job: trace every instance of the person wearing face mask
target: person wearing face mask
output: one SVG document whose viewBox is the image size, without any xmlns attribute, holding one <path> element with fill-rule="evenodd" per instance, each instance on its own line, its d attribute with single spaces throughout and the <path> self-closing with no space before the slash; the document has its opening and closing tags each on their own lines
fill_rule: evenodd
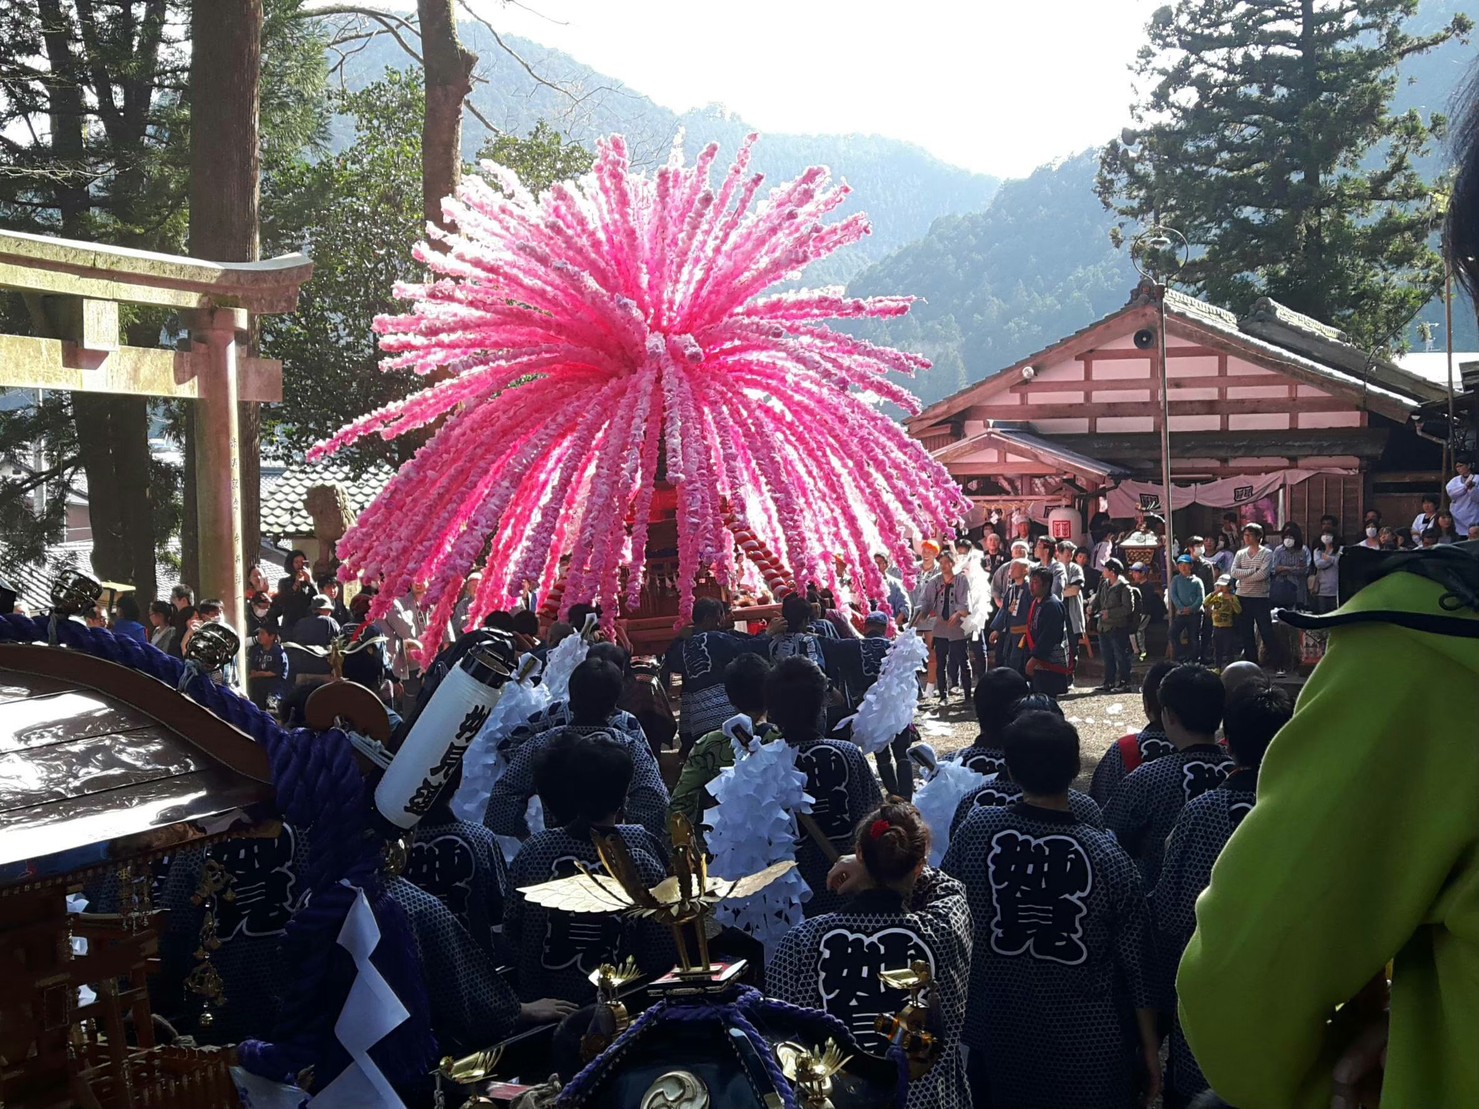
<svg viewBox="0 0 1479 1109">
<path fill-rule="evenodd" d="M 248 598 L 247 615 L 247 632 L 250 637 L 255 637 L 258 630 L 270 620 L 272 600 L 269 594 L 264 591 L 252 593 Z M 271 621 L 276 627 L 276 620 Z"/>
<path fill-rule="evenodd" d="M 1301 530 L 1297 524 L 1289 523 L 1282 528 L 1280 545 L 1274 550 L 1270 588 L 1270 603 L 1274 609 L 1308 610 L 1309 600 L 1307 580 L 1311 569 L 1310 553 L 1303 543 Z M 1299 631 L 1281 623 L 1276 626 L 1272 646 L 1277 646 L 1277 651 L 1271 651 L 1270 663 L 1278 673 L 1283 673 L 1298 660 Z"/>
<path fill-rule="evenodd" d="M 1381 544 L 1379 540 L 1380 528 L 1376 523 L 1368 519 L 1365 525 L 1365 538 L 1357 545 L 1370 549 L 1381 549 Z"/>
<path fill-rule="evenodd" d="M 1331 530 L 1326 529 L 1319 537 L 1319 544 L 1312 553 L 1316 587 L 1311 602 L 1312 610 L 1320 614 L 1332 612 L 1338 605 L 1339 564 L 1341 548 L 1338 536 Z"/>
<path fill-rule="evenodd" d="M 1211 596 L 1215 589 L 1220 573 L 1216 566 L 1206 557 L 1206 542 L 1200 535 L 1190 535 L 1185 542 L 1185 553 L 1193 558 L 1193 575 L 1201 581 L 1205 596 Z M 1199 660 L 1205 665 L 1211 665 L 1213 658 L 1213 631 L 1210 616 L 1204 612 L 1199 631 L 1199 641 L 1200 645 Z"/>
</svg>

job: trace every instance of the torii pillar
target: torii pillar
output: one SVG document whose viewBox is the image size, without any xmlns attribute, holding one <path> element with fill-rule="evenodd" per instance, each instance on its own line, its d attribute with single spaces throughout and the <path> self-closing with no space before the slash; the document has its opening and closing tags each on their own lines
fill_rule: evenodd
<svg viewBox="0 0 1479 1109">
<path fill-rule="evenodd" d="M 35 316 L 46 321 L 49 334 L 38 337 L 0 334 L 0 387 L 101 392 L 184 399 L 196 402 L 200 426 L 195 463 L 201 571 L 197 597 L 218 596 L 225 604 L 227 621 L 243 635 L 242 673 L 245 653 L 244 572 L 241 562 L 241 507 L 237 401 L 278 403 L 282 396 L 282 363 L 243 355 L 251 316 L 293 312 L 301 285 L 312 276 L 312 262 L 301 254 L 252 263 L 222 263 L 0 230 L 0 288 L 18 289 L 36 304 Z M 132 347 L 120 344 L 119 303 L 162 307 L 178 312 L 190 330 L 189 350 Z"/>
</svg>

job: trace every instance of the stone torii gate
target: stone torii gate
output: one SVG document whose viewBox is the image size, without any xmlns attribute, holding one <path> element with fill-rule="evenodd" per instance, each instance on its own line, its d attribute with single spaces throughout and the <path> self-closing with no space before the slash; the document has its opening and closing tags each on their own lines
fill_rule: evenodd
<svg viewBox="0 0 1479 1109">
<path fill-rule="evenodd" d="M 301 253 L 252 263 L 224 263 L 0 230 L 0 287 L 22 291 L 51 333 L 46 337 L 0 334 L 0 387 L 127 394 L 189 400 L 198 405 L 195 470 L 199 527 L 200 594 L 222 599 L 227 622 L 245 636 L 238 417 L 238 402 L 279 402 L 282 395 L 282 367 L 279 361 L 246 356 L 241 350 L 250 337 L 250 316 L 293 312 L 300 287 L 312 275 L 312 262 Z M 163 307 L 177 311 L 189 330 L 188 350 L 127 347 L 120 342 L 119 304 Z"/>
</svg>

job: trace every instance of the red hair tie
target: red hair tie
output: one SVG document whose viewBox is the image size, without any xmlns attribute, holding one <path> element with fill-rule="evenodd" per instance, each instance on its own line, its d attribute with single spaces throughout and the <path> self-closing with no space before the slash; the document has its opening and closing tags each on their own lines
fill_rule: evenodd
<svg viewBox="0 0 1479 1109">
<path fill-rule="evenodd" d="M 869 832 L 870 838 L 876 840 L 880 838 L 891 828 L 891 824 L 887 820 L 881 819 L 877 819 L 870 825 Z"/>
</svg>

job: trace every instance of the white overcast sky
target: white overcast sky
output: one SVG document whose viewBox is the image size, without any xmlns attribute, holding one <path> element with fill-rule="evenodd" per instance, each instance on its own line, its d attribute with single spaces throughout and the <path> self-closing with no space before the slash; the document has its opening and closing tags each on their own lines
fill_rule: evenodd
<svg viewBox="0 0 1479 1109">
<path fill-rule="evenodd" d="M 763 132 L 869 132 L 914 142 L 946 161 L 980 172 L 1017 177 L 1048 161 L 1103 142 L 1126 122 L 1131 89 L 1128 67 L 1143 40 L 1143 26 L 1160 0 L 627 0 L 521 0 L 528 8 L 498 0 L 472 0 L 477 10 L 498 28 L 560 49 L 674 111 L 721 102 Z"/>
</svg>

